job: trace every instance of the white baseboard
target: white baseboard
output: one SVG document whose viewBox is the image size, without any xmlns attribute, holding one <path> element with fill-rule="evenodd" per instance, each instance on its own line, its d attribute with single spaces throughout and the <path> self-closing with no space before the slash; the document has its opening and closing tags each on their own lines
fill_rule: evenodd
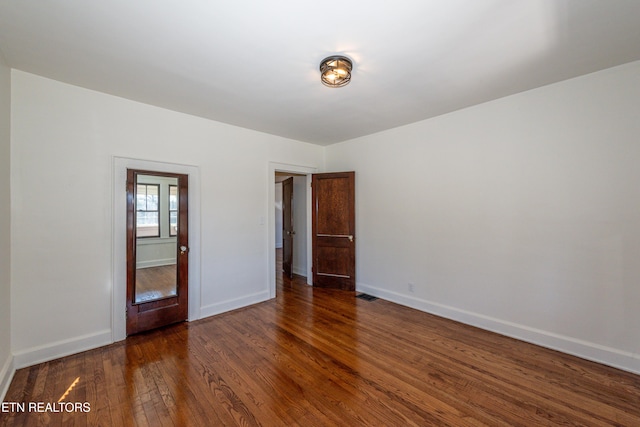
<svg viewBox="0 0 640 427">
<path fill-rule="evenodd" d="M 31 348 L 14 353 L 14 365 L 15 369 L 19 369 L 81 352 L 113 343 L 111 329 L 95 333 L 60 341 Z"/>
<path fill-rule="evenodd" d="M 307 272 L 306 267 L 302 268 L 301 268 L 298 266 L 293 266 L 292 269 L 293 273 L 297 275 L 305 277 L 307 276 Z"/>
<path fill-rule="evenodd" d="M 10 353 L 7 359 L 0 370 L 0 402 L 4 401 L 7 392 L 16 370 L 14 366 L 14 358 Z"/>
<path fill-rule="evenodd" d="M 506 321 L 475 313 L 386 290 L 358 283 L 357 290 L 386 300 L 445 318 L 449 319 L 548 348 L 640 375 L 640 355 L 582 340 Z"/>
<path fill-rule="evenodd" d="M 221 302 L 202 307 L 200 311 L 201 317 L 199 318 L 204 318 L 219 314 L 265 301 L 269 299 L 269 290 L 264 291 L 239 298 L 234 299 Z"/>
<path fill-rule="evenodd" d="M 0 385 L 4 385 L 5 377 L 13 376 L 15 370 L 96 348 L 113 343 L 112 332 L 110 329 L 101 331 L 96 333 L 31 348 L 14 353 L 13 358 L 10 365 L 5 366 L 3 371 L 0 371 L 2 383 Z M 269 299 L 269 291 L 263 291 L 243 297 L 214 304 L 200 308 L 200 319 L 265 301 Z M 9 374 L 5 373 L 4 370 L 8 370 Z"/>
</svg>

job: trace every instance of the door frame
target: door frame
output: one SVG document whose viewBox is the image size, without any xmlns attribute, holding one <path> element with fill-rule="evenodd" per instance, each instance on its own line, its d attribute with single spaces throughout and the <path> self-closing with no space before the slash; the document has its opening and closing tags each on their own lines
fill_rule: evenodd
<svg viewBox="0 0 640 427">
<path fill-rule="evenodd" d="M 312 276 L 311 272 L 312 256 L 311 231 L 311 175 L 318 172 L 318 167 L 273 162 L 269 162 L 268 167 L 268 211 L 266 217 L 269 219 L 267 224 L 268 228 L 267 250 L 268 256 L 266 271 L 269 278 L 269 298 L 275 298 L 276 294 L 276 280 L 275 265 L 276 261 L 275 242 L 275 171 L 282 172 L 306 175 L 306 196 L 307 216 L 306 220 L 307 238 L 306 244 L 307 250 L 307 284 L 312 285 Z"/>
<path fill-rule="evenodd" d="M 126 189 L 127 169 L 133 169 L 182 174 L 189 175 L 189 189 L 188 193 L 189 207 L 188 215 L 189 229 L 189 273 L 188 296 L 189 302 L 188 321 L 194 321 L 201 317 L 200 309 L 201 304 L 200 269 L 200 184 L 199 169 L 195 166 L 119 157 L 113 156 L 113 196 L 112 259 L 112 283 L 111 322 L 112 342 L 120 341 L 126 338 L 126 299 L 127 277 L 126 222 Z"/>
</svg>

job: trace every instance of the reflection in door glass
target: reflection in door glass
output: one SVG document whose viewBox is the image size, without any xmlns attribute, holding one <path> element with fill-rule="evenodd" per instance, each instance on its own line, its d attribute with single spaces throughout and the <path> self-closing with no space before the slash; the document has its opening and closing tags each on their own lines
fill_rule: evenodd
<svg viewBox="0 0 640 427">
<path fill-rule="evenodd" d="M 159 198 L 160 186 L 153 184 L 137 184 L 136 189 L 136 227 L 137 237 L 160 237 L 159 220 Z"/>
<path fill-rule="evenodd" d="M 178 187 L 175 185 L 169 185 L 169 232 L 171 236 L 177 236 L 178 216 Z"/>
<path fill-rule="evenodd" d="M 135 303 L 142 303 L 177 295 L 177 262 L 178 196 L 177 178 L 173 177 L 146 175 L 137 175 L 136 190 L 136 260 Z"/>
</svg>

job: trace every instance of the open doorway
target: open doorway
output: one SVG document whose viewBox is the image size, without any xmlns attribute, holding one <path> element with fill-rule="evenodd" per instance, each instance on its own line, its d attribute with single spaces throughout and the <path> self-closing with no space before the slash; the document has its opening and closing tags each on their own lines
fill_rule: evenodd
<svg viewBox="0 0 640 427">
<path fill-rule="evenodd" d="M 268 268 L 270 291 L 270 298 L 276 297 L 276 271 L 279 275 L 283 269 L 277 265 L 282 249 L 282 205 L 280 200 L 281 182 L 293 176 L 293 204 L 292 208 L 293 224 L 293 236 L 291 268 L 294 275 L 304 283 L 312 285 L 311 262 L 311 214 L 310 210 L 311 196 L 311 175 L 318 170 L 314 167 L 309 167 L 276 163 L 269 163 L 269 193 L 268 232 L 269 236 L 268 243 Z"/>
<path fill-rule="evenodd" d="M 306 203 L 306 175 L 275 171 L 275 221 L 276 275 L 282 274 L 291 280 L 294 275 L 303 277 L 306 282 L 307 270 L 307 257 L 306 250 L 307 232 L 306 227 L 308 211 Z"/>
</svg>

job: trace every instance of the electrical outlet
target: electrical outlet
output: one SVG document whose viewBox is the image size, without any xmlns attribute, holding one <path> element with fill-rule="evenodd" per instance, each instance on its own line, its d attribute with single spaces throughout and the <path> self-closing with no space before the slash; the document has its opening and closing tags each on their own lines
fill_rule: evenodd
<svg viewBox="0 0 640 427">
<path fill-rule="evenodd" d="M 413 293 L 415 291 L 414 286 L 414 284 L 412 283 L 408 283 L 408 288 L 409 292 Z"/>
</svg>

